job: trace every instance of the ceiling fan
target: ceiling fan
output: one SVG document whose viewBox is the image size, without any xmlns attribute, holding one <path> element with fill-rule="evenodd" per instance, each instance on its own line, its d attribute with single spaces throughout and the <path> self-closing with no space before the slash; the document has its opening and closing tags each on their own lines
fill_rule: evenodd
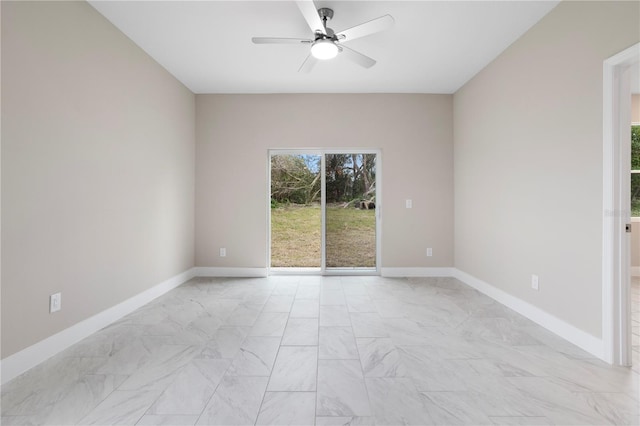
<svg viewBox="0 0 640 426">
<path fill-rule="evenodd" d="M 336 33 L 333 29 L 327 27 L 327 22 L 333 18 L 334 12 L 331 8 L 316 8 L 315 4 L 310 0 L 295 1 L 313 33 L 313 38 L 306 39 L 292 38 L 252 37 L 252 41 L 256 44 L 299 44 L 310 45 L 310 52 L 298 71 L 303 72 L 310 72 L 319 60 L 324 60 L 333 58 L 340 54 L 361 66 L 369 68 L 376 64 L 375 60 L 344 45 L 343 43 L 378 32 L 388 29 L 394 24 L 394 18 L 388 14 L 372 20 Z"/>
</svg>

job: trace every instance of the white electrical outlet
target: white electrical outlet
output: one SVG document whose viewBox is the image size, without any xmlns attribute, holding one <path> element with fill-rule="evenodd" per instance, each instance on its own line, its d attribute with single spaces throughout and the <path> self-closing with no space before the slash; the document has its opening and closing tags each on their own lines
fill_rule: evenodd
<svg viewBox="0 0 640 426">
<path fill-rule="evenodd" d="M 427 256 L 430 257 L 432 256 L 432 248 L 427 248 L 426 253 Z"/>
<path fill-rule="evenodd" d="M 219 253 L 220 257 L 226 257 L 226 248 L 220 248 L 220 249 Z"/>
<path fill-rule="evenodd" d="M 411 199 L 407 199 L 405 202 L 406 207 L 407 209 L 411 209 L 412 207 L 412 201 Z"/>
<path fill-rule="evenodd" d="M 51 295 L 50 296 L 50 313 L 58 312 L 61 308 L 61 293 L 56 293 Z"/>
<path fill-rule="evenodd" d="M 534 290 L 539 291 L 539 278 L 537 275 L 533 274 L 531 277 L 531 288 Z"/>
</svg>

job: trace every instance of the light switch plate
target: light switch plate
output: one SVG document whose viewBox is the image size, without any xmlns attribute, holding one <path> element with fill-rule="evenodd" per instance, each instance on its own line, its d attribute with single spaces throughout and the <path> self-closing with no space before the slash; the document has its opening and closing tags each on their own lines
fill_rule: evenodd
<svg viewBox="0 0 640 426">
<path fill-rule="evenodd" d="M 50 295 L 50 313 L 53 313 L 61 310 L 61 293 L 57 293 Z"/>
</svg>

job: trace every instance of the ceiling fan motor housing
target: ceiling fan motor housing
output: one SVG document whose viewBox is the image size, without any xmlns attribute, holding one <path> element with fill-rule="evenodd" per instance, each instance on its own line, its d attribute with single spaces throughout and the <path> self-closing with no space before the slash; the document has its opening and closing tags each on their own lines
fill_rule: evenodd
<svg viewBox="0 0 640 426">
<path fill-rule="evenodd" d="M 325 28 L 326 34 L 323 34 L 319 32 L 316 33 L 315 37 L 315 41 L 322 40 L 327 40 L 338 41 L 338 39 L 334 31 L 330 28 Z"/>
</svg>

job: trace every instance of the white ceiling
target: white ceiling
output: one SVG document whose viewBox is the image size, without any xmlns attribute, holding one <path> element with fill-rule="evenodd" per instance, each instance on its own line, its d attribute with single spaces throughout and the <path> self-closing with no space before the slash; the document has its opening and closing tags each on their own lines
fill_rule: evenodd
<svg viewBox="0 0 640 426">
<path fill-rule="evenodd" d="M 373 68 L 365 69 L 339 56 L 333 60 L 320 62 L 309 75 L 296 72 L 309 52 L 306 45 L 255 45 L 250 41 L 252 36 L 310 38 L 312 34 L 294 1 L 100 1 L 90 0 L 90 4 L 191 90 L 196 93 L 453 93 L 553 8 L 559 1 L 316 1 L 316 7 L 331 7 L 336 14 L 328 26 L 337 32 L 386 14 L 391 14 L 395 20 L 395 26 L 387 31 L 351 41 L 346 45 L 379 61 Z"/>
</svg>

